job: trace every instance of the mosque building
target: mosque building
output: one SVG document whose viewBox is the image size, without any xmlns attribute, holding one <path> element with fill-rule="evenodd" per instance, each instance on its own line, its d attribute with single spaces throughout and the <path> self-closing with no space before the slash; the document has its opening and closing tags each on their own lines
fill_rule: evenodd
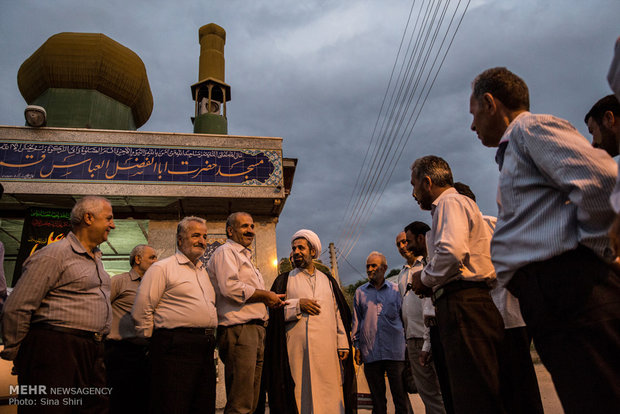
<svg viewBox="0 0 620 414">
<path fill-rule="evenodd" d="M 276 225 L 292 186 L 297 160 L 282 157 L 282 137 L 228 136 L 227 102 L 231 101 L 231 86 L 225 82 L 225 30 L 212 22 L 199 29 L 200 56 L 198 82 L 189 87 L 195 106 L 193 134 L 136 131 L 151 117 L 153 101 L 145 66 L 137 54 L 103 34 L 83 33 L 60 33 L 52 36 L 21 65 L 17 77 L 19 89 L 26 102 L 26 126 L 0 126 L 0 181 L 5 188 L 0 204 L 0 239 L 5 247 L 4 267 L 9 287 L 18 279 L 22 260 L 39 248 L 66 235 L 68 213 L 77 199 L 87 195 L 100 195 L 108 198 L 113 206 L 116 228 L 101 247 L 105 267 L 111 275 L 127 271 L 129 253 L 136 244 L 149 243 L 162 258 L 174 254 L 176 225 L 183 216 L 196 215 L 207 219 L 209 245 L 204 261 L 217 246 L 225 242 L 225 219 L 233 211 L 246 211 L 254 216 L 256 235 L 253 247 L 255 260 L 269 286 L 277 274 Z"/>
</svg>

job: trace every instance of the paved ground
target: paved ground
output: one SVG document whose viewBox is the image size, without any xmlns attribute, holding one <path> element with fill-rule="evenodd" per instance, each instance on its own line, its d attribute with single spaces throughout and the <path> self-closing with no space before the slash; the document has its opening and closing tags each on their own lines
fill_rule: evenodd
<svg viewBox="0 0 620 414">
<path fill-rule="evenodd" d="M 535 364 L 535 367 L 538 379 L 545 414 L 562 414 L 564 413 L 557 395 L 549 373 L 542 364 Z M 413 407 L 414 413 L 425 413 L 424 406 L 418 394 L 411 394 L 410 398 Z M 388 414 L 392 414 L 395 413 L 394 406 L 388 395 Z M 358 413 L 363 414 L 371 413 L 371 410 L 367 410 L 359 410 Z"/>
<path fill-rule="evenodd" d="M 542 364 L 538 363 L 535 367 L 541 392 L 542 400 L 545 414 L 562 414 L 564 413 L 549 374 Z M 409 396 L 412 403 L 413 409 L 415 414 L 425 413 L 424 406 L 418 394 L 413 394 Z M 395 414 L 394 406 L 389 395 L 389 383 L 388 386 L 388 414 Z M 367 392 L 367 385 L 363 379 L 358 383 L 359 392 Z M 357 411 L 360 414 L 371 414 L 371 409 L 361 409 Z M 218 414 L 224 411 L 218 408 Z M 270 412 L 267 408 L 266 413 Z"/>
</svg>

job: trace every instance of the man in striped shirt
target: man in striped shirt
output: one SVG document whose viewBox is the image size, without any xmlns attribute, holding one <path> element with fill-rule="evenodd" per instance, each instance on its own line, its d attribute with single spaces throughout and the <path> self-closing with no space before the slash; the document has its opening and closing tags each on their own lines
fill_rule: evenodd
<svg viewBox="0 0 620 414">
<path fill-rule="evenodd" d="M 54 412 L 107 412 L 108 407 L 104 361 L 103 336 L 109 332 L 112 315 L 110 300 L 110 278 L 103 268 L 100 251 L 97 246 L 107 240 L 109 232 L 115 228 L 111 204 L 106 198 L 87 196 L 77 202 L 71 213 L 72 231 L 63 239 L 47 246 L 32 255 L 24 262 L 22 274 L 13 292 L 7 299 L 2 317 L 2 333 L 5 347 L 0 356 L 4 359 L 13 360 L 20 386 L 36 386 L 36 394 L 19 395 L 34 400 L 34 405 L 19 405 L 19 413 L 44 413 L 43 402 L 54 406 Z M 65 399 L 79 394 L 49 395 L 51 388 L 62 389 L 69 393 L 79 393 L 81 400 Z M 90 393 L 90 389 L 96 389 L 104 394 Z M 34 389 L 21 387 L 20 392 Z"/>
<path fill-rule="evenodd" d="M 498 148 L 496 158 L 500 171 L 498 198 L 498 219 L 491 245 L 492 260 L 500 283 L 519 299 L 521 311 L 542 361 L 550 372 L 565 412 L 615 412 L 620 403 L 620 278 L 612 263 L 615 255 L 610 246 L 607 230 L 615 217 L 608 200 L 617 174 L 617 167 L 609 155 L 601 150 L 592 148 L 589 142 L 567 121 L 548 115 L 530 114 L 529 109 L 529 91 L 523 80 L 505 68 L 491 68 L 478 75 L 471 86 L 470 111 L 473 116 L 471 129 L 476 132 L 483 145 Z"/>
</svg>

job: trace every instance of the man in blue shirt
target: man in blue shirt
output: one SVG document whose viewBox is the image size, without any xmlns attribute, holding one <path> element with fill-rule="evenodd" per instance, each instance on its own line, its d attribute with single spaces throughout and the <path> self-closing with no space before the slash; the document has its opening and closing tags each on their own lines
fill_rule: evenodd
<svg viewBox="0 0 620 414">
<path fill-rule="evenodd" d="M 387 373 L 396 413 L 413 413 L 410 402 L 403 385 L 402 375 L 405 367 L 404 362 L 406 344 L 403 324 L 400 316 L 402 300 L 396 284 L 385 280 L 384 276 L 387 269 L 387 262 L 385 256 L 373 250 L 368 257 L 366 263 L 366 269 L 369 281 L 356 290 L 354 299 L 353 332 L 353 342 L 355 350 L 355 359 L 358 364 L 364 363 L 364 372 L 370 389 L 373 406 L 373 414 L 387 414 L 387 407 L 385 377 Z"/>
</svg>

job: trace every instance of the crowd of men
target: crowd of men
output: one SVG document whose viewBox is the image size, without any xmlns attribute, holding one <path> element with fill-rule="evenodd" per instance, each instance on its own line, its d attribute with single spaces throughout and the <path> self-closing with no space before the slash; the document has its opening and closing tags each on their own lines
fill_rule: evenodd
<svg viewBox="0 0 620 414">
<path fill-rule="evenodd" d="M 531 340 L 551 377 L 566 413 L 615 412 L 620 406 L 620 184 L 614 160 L 620 141 L 620 39 L 609 80 L 616 93 L 599 100 L 584 118 L 593 137 L 592 145 L 564 119 L 529 113 L 529 90 L 523 80 L 505 68 L 490 68 L 474 78 L 470 100 L 471 128 L 485 146 L 498 148 L 495 159 L 499 168 L 498 217 L 483 216 L 468 185 L 455 183 L 448 162 L 434 155 L 420 157 L 411 165 L 412 194 L 422 210 L 430 210 L 431 224 L 412 222 L 396 235 L 396 247 L 406 262 L 395 283 L 385 280 L 386 255 L 374 250 L 366 259 L 368 282 L 356 289 L 352 312 L 334 278 L 314 266 L 323 248 L 317 233 L 303 228 L 290 237 L 293 270 L 279 275 L 269 291 L 249 249 L 255 237 L 253 217 L 244 211 L 231 214 L 226 221 L 227 242 L 214 252 L 205 267 L 201 259 L 207 247 L 207 225 L 201 217 L 186 217 L 177 224 L 175 255 L 159 260 L 153 247 L 139 244 L 130 254 L 130 271 L 112 278 L 104 271 L 98 247 L 115 227 L 111 203 L 105 198 L 90 195 L 78 201 L 71 212 L 72 231 L 62 240 L 46 246 L 24 261 L 22 276 L 4 306 L 1 329 L 5 347 L 0 357 L 13 361 L 23 399 L 18 412 L 96 412 L 215 413 L 215 376 L 214 353 L 216 346 L 225 365 L 226 413 L 264 412 L 266 397 L 271 413 L 354 413 L 357 404 L 355 364 L 362 365 L 370 389 L 374 414 L 387 413 L 386 375 L 397 413 L 412 413 L 405 376 L 409 371 L 428 413 L 543 413 L 543 406 L 530 354 Z M 50 398 L 52 389 L 72 397 L 67 401 Z"/>
</svg>

